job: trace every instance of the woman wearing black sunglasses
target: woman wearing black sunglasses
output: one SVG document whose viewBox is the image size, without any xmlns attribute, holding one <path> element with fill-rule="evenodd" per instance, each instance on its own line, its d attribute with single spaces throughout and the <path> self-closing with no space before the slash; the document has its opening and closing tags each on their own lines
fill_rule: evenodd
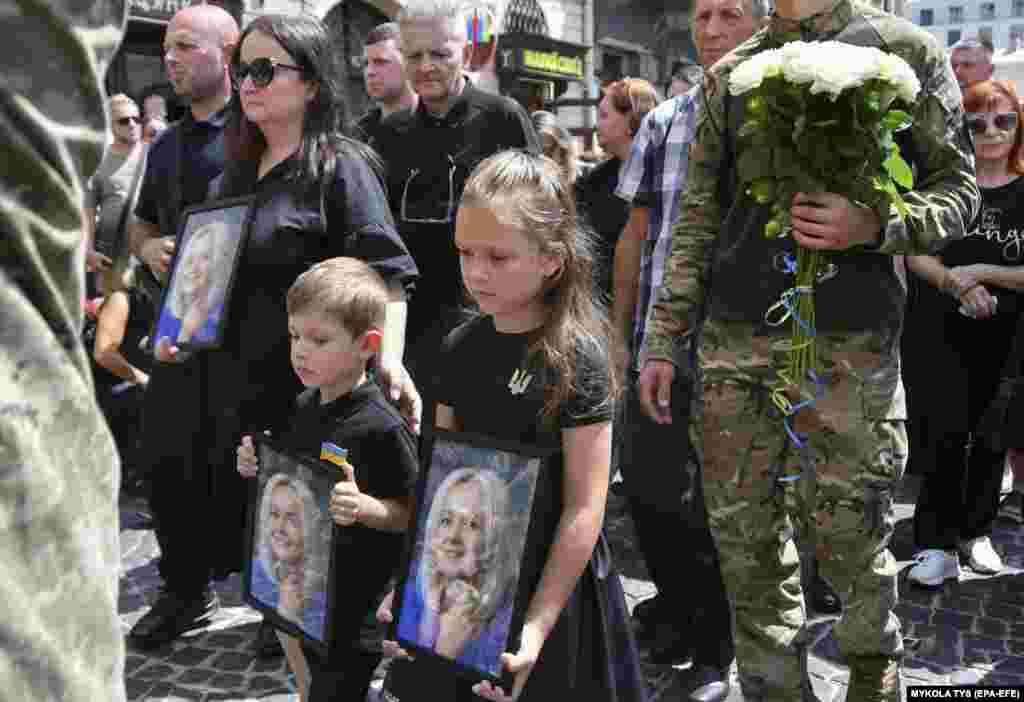
<svg viewBox="0 0 1024 702">
<path fill-rule="evenodd" d="M 987 81 L 971 86 L 964 95 L 965 123 L 974 136 L 977 180 L 982 196 L 981 213 L 963 240 L 950 242 L 938 255 L 907 257 L 909 268 L 926 282 L 908 319 L 908 344 L 919 352 L 907 354 L 905 365 L 911 392 L 914 446 L 934 446 L 932 465 L 926 467 L 915 514 L 915 540 L 919 549 L 918 562 L 909 572 L 911 582 L 934 587 L 958 576 L 958 556 L 977 573 L 994 574 L 1004 566 L 989 537 L 997 512 L 1005 455 L 971 433 L 995 395 L 1017 325 L 1020 291 L 1024 289 L 1024 173 L 1020 102 L 1012 82 Z"/>
</svg>

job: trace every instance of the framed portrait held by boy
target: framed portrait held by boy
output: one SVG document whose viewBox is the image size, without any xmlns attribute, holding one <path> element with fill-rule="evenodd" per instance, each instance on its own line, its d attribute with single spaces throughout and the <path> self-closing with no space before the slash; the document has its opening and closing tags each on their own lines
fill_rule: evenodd
<svg viewBox="0 0 1024 702">
<path fill-rule="evenodd" d="M 500 655 L 518 649 L 518 639 L 530 597 L 518 597 L 520 573 L 542 460 L 552 452 L 478 436 L 436 429 L 424 458 L 427 467 L 419 476 L 414 530 L 396 594 L 397 615 L 393 630 L 398 643 L 415 655 L 432 657 L 451 665 L 460 677 L 501 682 L 504 678 Z"/>
<path fill-rule="evenodd" d="M 332 635 L 329 593 L 334 589 L 334 524 L 328 509 L 332 490 L 336 483 L 345 479 L 341 470 L 331 462 L 300 458 L 266 436 L 253 436 L 259 463 L 259 474 L 251 483 L 246 535 L 246 558 L 243 571 L 243 600 L 263 614 L 265 619 L 276 628 L 306 641 L 325 654 Z"/>
<path fill-rule="evenodd" d="M 154 347 L 163 338 L 168 338 L 172 346 L 193 350 L 221 347 L 224 337 L 229 299 L 235 280 L 235 274 L 254 210 L 254 198 L 250 197 L 222 199 L 187 208 L 183 213 L 170 272 L 152 337 Z"/>
</svg>

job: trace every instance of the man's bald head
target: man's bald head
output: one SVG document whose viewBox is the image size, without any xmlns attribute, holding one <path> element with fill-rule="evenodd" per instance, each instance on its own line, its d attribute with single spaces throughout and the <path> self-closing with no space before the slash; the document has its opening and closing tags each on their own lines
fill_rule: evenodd
<svg viewBox="0 0 1024 702">
<path fill-rule="evenodd" d="M 167 28 L 164 39 L 165 61 L 169 80 L 178 96 L 191 102 L 194 114 L 198 106 L 201 112 L 209 105 L 215 105 L 230 94 L 230 82 L 228 70 L 232 54 L 239 37 L 238 25 L 232 16 L 222 8 L 214 5 L 194 5 L 182 9 L 173 16 Z"/>
<path fill-rule="evenodd" d="M 233 16 L 220 6 L 208 4 L 186 6 L 174 15 L 168 27 L 168 32 L 173 27 L 187 27 L 210 41 L 215 41 L 220 48 L 232 47 L 237 43 L 240 33 L 238 25 Z"/>
</svg>

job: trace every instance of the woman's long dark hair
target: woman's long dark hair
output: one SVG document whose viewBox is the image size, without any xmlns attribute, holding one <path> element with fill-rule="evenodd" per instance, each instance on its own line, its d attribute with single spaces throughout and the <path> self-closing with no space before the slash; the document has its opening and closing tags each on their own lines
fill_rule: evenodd
<svg viewBox="0 0 1024 702">
<path fill-rule="evenodd" d="M 323 23 L 313 17 L 269 14 L 257 17 L 243 31 L 232 56 L 233 64 L 239 63 L 243 41 L 253 32 L 258 32 L 276 41 L 302 70 L 304 80 L 319 84 L 316 95 L 306 108 L 297 158 L 297 167 L 292 176 L 301 190 L 333 177 L 337 158 L 348 155 L 365 158 L 380 176 L 382 169 L 379 158 L 373 150 L 350 136 L 345 83 L 337 58 L 340 53 Z M 225 137 L 227 164 L 226 188 L 231 189 L 231 172 L 237 168 L 258 163 L 266 147 L 266 141 L 260 129 L 245 116 L 239 99 L 232 101 Z"/>
</svg>

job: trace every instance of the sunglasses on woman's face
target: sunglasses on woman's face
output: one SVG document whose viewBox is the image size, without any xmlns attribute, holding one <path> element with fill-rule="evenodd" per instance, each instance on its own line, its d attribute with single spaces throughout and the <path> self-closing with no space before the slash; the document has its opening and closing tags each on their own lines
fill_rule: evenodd
<svg viewBox="0 0 1024 702">
<path fill-rule="evenodd" d="M 236 87 L 240 87 L 245 78 L 251 76 L 253 84 L 257 89 L 264 89 L 274 80 L 277 68 L 293 70 L 304 74 L 304 69 L 298 66 L 283 63 L 267 57 L 256 58 L 250 63 L 240 62 L 232 66 L 231 72 Z"/>
<path fill-rule="evenodd" d="M 140 117 L 136 115 L 131 115 L 133 116 L 128 116 L 119 118 L 114 121 L 121 126 L 128 126 L 133 123 L 140 123 L 141 121 Z"/>
<path fill-rule="evenodd" d="M 965 123 L 970 131 L 976 134 L 982 134 L 986 132 L 990 123 L 993 124 L 996 130 L 1006 132 L 1011 131 L 1016 128 L 1018 121 L 1018 115 L 1014 112 L 1007 112 L 1005 113 L 967 113 L 965 116 Z"/>
</svg>

